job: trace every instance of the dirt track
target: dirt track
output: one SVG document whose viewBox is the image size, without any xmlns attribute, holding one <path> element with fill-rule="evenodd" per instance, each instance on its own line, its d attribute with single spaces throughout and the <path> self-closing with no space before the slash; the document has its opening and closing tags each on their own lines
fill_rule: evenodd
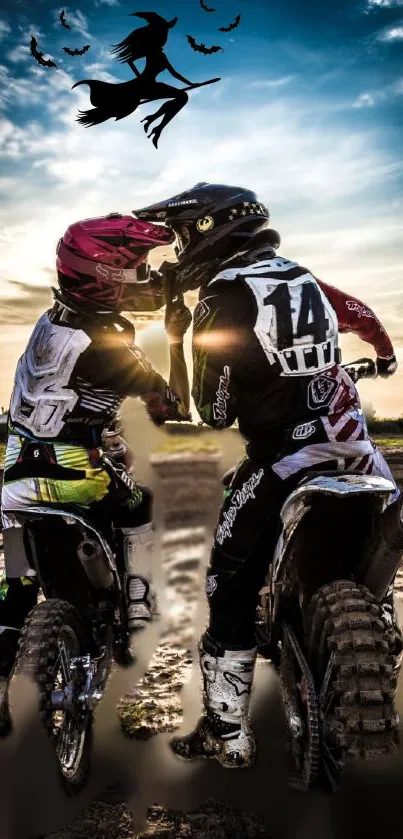
<svg viewBox="0 0 403 839">
<path fill-rule="evenodd" d="M 163 560 L 168 590 L 168 626 L 144 679 L 122 699 L 117 709 L 122 727 L 127 735 L 145 741 L 159 732 L 171 732 L 180 727 L 182 720 L 181 688 L 191 675 L 192 660 L 190 649 L 194 635 L 194 622 L 200 570 L 205 548 L 206 531 L 202 527 L 190 529 L 184 528 L 168 531 L 163 540 Z M 48 835 L 48 839 L 132 839 L 203 839 L 207 837 L 211 839 L 263 839 L 267 836 L 262 819 L 252 814 L 241 814 L 226 802 L 209 801 L 200 809 L 187 814 L 167 810 L 157 805 L 149 809 L 146 831 L 137 834 L 133 833 L 131 813 L 123 803 L 110 803 L 107 790 L 101 801 L 96 801 L 77 819 L 64 829 Z M 120 794 L 112 792 L 112 798 Z"/>
<path fill-rule="evenodd" d="M 153 658 L 145 679 L 120 701 L 118 712 L 122 727 L 128 736 L 145 740 L 160 732 L 171 732 L 180 726 L 182 717 L 181 687 L 190 678 L 191 664 L 191 646 L 194 638 L 195 612 L 206 540 L 211 538 L 210 532 L 202 527 L 182 527 L 167 530 L 163 540 L 163 562 L 167 587 L 168 611 L 167 630 Z M 134 833 L 130 811 L 122 801 L 122 795 L 119 790 L 106 792 L 64 829 L 47 835 L 47 839 L 152 839 L 242 839 L 268 839 L 269 835 L 260 816 L 242 813 L 223 801 L 209 800 L 200 808 L 186 814 L 167 810 L 157 804 L 149 809 L 146 830 L 138 835 Z M 397 591 L 403 599 L 403 573 L 398 573 Z"/>
<path fill-rule="evenodd" d="M 118 712 L 121 725 L 127 736 L 145 740 L 157 733 L 173 731 L 181 725 L 182 717 L 181 687 L 189 679 L 192 663 L 190 648 L 194 634 L 194 616 L 197 598 L 198 570 L 203 560 L 206 534 L 204 528 L 191 529 L 179 529 L 168 532 L 163 541 L 164 564 L 168 591 L 168 626 L 144 679 L 120 701 Z M 122 791 L 108 790 L 67 827 L 51 834 L 47 834 L 48 839 L 147 839 L 197 839 L 232 839 L 236 837 L 248 839 L 264 839 L 266 835 L 262 819 L 252 814 L 240 814 L 229 803 L 209 801 L 199 810 L 186 814 L 167 810 L 157 805 L 149 810 L 146 830 L 138 835 L 133 832 L 131 812 L 122 801 Z"/>
</svg>

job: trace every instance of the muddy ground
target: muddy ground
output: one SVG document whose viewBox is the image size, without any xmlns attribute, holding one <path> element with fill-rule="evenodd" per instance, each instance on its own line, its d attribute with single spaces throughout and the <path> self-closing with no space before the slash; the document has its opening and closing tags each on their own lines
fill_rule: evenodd
<svg viewBox="0 0 403 839">
<path fill-rule="evenodd" d="M 192 646 L 195 640 L 195 615 L 201 581 L 206 545 L 210 533 L 204 527 L 176 529 L 166 532 L 162 540 L 164 570 L 167 589 L 167 625 L 145 676 L 137 686 L 120 699 L 117 710 L 121 728 L 126 737 L 144 741 L 159 733 L 173 732 L 182 725 L 182 687 L 190 678 L 192 667 Z M 47 839 L 147 839 L 189 839 L 197 838 L 222 839 L 237 837 L 262 839 L 267 836 L 262 818 L 253 814 L 244 814 L 225 801 L 207 800 L 203 807 L 188 813 L 174 812 L 156 804 L 149 809 L 146 829 L 140 833 L 134 833 L 131 813 L 124 801 L 124 792 L 119 784 L 108 786 L 96 800 L 65 828 L 46 835 Z"/>
<path fill-rule="evenodd" d="M 177 527 L 165 531 L 162 540 L 162 560 L 166 589 L 166 625 L 158 647 L 143 679 L 120 699 L 117 712 L 121 728 L 127 738 L 143 742 L 162 734 L 173 732 L 181 726 L 183 707 L 183 687 L 190 681 L 196 634 L 197 614 L 196 609 L 200 596 L 200 588 L 212 533 L 211 527 Z M 142 832 L 136 834 L 132 821 L 132 815 L 125 803 L 125 793 L 119 783 L 112 783 L 76 818 L 62 829 L 46 834 L 46 839 L 152 839 L 248 839 L 268 839 L 273 835 L 265 826 L 263 817 L 253 812 L 243 812 L 241 807 L 211 796 L 204 801 L 203 805 L 188 812 L 169 810 L 156 801 L 149 809 L 146 827 Z M 396 586 L 399 598 L 403 600 L 403 573 L 399 572 Z M 262 662 L 262 667 L 271 666 Z"/>
</svg>

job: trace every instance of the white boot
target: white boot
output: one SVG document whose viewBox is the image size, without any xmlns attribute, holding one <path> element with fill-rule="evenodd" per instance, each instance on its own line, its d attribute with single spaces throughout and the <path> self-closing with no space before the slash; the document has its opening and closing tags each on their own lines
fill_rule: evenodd
<svg viewBox="0 0 403 839">
<path fill-rule="evenodd" d="M 199 720 L 194 731 L 184 737 L 179 737 L 171 739 L 171 747 L 175 754 L 187 760 L 203 757 L 208 758 L 216 758 L 221 765 L 227 768 L 248 767 L 255 762 L 256 746 L 254 734 L 249 724 L 249 706 L 257 652 L 257 648 L 241 651 L 223 650 L 223 654 L 217 657 L 209 653 L 206 648 L 210 646 L 203 637 L 199 646 L 200 662 L 204 684 L 204 701 L 205 713 Z"/>
<path fill-rule="evenodd" d="M 158 614 L 156 595 L 152 586 L 152 566 L 154 543 L 152 522 L 135 528 L 122 528 L 123 540 L 123 553 L 127 577 L 126 583 L 127 587 L 126 591 L 128 606 L 128 625 L 129 631 L 134 631 L 142 628 Z"/>
</svg>

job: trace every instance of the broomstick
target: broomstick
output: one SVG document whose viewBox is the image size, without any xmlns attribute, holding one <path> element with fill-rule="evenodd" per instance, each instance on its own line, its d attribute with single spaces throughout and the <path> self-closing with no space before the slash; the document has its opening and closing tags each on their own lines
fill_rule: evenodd
<svg viewBox="0 0 403 839">
<path fill-rule="evenodd" d="M 212 84 L 220 81 L 221 79 L 219 76 L 218 78 L 214 78 L 203 82 L 190 84 L 190 85 L 180 89 L 183 91 L 186 91 L 194 89 L 200 87 Z"/>
<path fill-rule="evenodd" d="M 191 90 L 218 82 L 222 79 L 219 77 L 215 78 L 199 83 L 194 83 L 189 85 L 182 88 L 177 89 L 182 92 Z M 148 102 L 155 101 L 152 99 L 145 99 L 141 98 L 141 104 L 145 104 Z M 137 74 L 138 78 L 140 75 L 139 71 L 135 67 L 134 69 Z"/>
</svg>

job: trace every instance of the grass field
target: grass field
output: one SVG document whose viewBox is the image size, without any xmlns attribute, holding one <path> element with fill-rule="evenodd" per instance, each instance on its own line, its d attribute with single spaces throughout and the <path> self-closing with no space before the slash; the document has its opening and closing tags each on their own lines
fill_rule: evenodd
<svg viewBox="0 0 403 839">
<path fill-rule="evenodd" d="M 391 437 L 385 436 L 371 435 L 372 440 L 373 439 L 377 446 L 387 448 L 403 448 L 403 436 L 389 436 Z"/>
</svg>

